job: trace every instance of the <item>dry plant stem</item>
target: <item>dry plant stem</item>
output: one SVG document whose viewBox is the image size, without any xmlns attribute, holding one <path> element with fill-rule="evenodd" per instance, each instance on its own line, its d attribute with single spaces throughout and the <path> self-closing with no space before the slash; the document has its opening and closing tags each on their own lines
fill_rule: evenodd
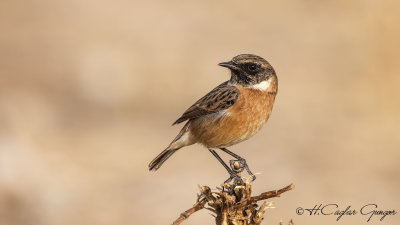
<svg viewBox="0 0 400 225">
<path fill-rule="evenodd" d="M 271 207 L 271 203 L 264 202 L 259 208 L 256 203 L 259 201 L 275 197 L 279 197 L 282 193 L 286 192 L 294 188 L 293 184 L 287 186 L 278 190 L 265 192 L 259 195 L 251 197 L 251 186 L 247 180 L 244 184 L 236 186 L 233 192 L 229 193 L 225 191 L 216 192 L 212 192 L 210 188 L 206 186 L 200 187 L 201 194 L 198 197 L 196 202 L 193 207 L 187 210 L 180 215 L 179 218 L 174 221 L 173 225 L 177 225 L 181 223 L 191 215 L 197 211 L 205 208 L 209 210 L 214 214 L 216 223 L 218 225 L 257 225 L 261 224 L 266 209 Z"/>
<path fill-rule="evenodd" d="M 173 223 L 172 225 L 177 225 L 184 221 L 186 219 L 191 215 L 199 210 L 203 209 L 206 206 L 204 205 L 208 202 L 204 199 L 202 200 L 204 201 L 198 202 L 191 208 L 182 213 L 181 214 Z"/>
</svg>

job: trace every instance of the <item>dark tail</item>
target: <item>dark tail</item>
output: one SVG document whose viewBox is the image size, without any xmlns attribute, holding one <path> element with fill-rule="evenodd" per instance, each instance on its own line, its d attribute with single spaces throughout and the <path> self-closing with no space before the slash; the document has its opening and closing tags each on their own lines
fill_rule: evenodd
<svg viewBox="0 0 400 225">
<path fill-rule="evenodd" d="M 150 171 L 154 171 L 158 170 L 167 159 L 179 149 L 170 149 L 168 148 L 163 151 L 155 158 L 151 161 L 149 165 L 149 169 Z"/>
</svg>

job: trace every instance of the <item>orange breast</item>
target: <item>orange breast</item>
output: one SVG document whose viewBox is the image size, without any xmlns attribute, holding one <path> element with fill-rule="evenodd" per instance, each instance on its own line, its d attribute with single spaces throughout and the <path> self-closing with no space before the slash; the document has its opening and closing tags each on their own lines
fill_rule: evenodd
<svg viewBox="0 0 400 225">
<path fill-rule="evenodd" d="M 227 147 L 248 139 L 261 129 L 263 125 L 269 118 L 275 98 L 275 94 L 268 93 L 267 91 L 262 91 L 254 89 L 237 86 L 240 92 L 239 96 L 236 103 L 226 111 L 201 117 L 192 121 L 190 127 L 190 132 L 197 142 L 211 148 L 216 147 Z"/>
</svg>

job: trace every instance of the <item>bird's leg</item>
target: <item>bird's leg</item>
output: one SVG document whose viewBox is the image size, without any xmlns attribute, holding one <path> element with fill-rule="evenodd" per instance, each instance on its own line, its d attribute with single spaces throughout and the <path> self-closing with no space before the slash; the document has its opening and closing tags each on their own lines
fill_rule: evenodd
<svg viewBox="0 0 400 225">
<path fill-rule="evenodd" d="M 256 176 L 252 173 L 247 164 L 246 160 L 238 155 L 225 148 L 219 148 L 223 151 L 227 153 L 237 159 L 238 160 L 231 160 L 230 163 L 231 167 L 234 168 L 235 168 L 235 162 L 239 161 L 241 164 L 241 171 L 243 170 L 243 166 L 245 168 L 248 173 L 252 178 L 251 182 L 252 180 L 253 182 L 256 178 Z"/>
<path fill-rule="evenodd" d="M 224 183 L 229 183 L 233 178 L 233 182 L 234 182 L 229 189 L 229 191 L 232 191 L 235 186 L 240 183 L 243 182 L 239 175 L 236 173 L 234 173 L 238 171 L 236 170 L 234 171 L 231 169 L 229 167 L 223 160 L 216 152 L 215 150 L 211 149 L 208 150 L 216 157 L 219 162 L 223 165 L 230 175 L 230 179 L 229 177 Z M 232 167 L 232 163 L 231 161 L 231 165 Z M 238 172 L 240 173 L 242 170 Z M 232 168 L 234 168 L 233 166 Z"/>
</svg>

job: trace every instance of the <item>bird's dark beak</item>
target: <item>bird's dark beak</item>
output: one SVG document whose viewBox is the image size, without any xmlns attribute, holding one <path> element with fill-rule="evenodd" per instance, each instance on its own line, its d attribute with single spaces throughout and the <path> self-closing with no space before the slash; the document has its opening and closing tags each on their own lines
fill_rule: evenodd
<svg viewBox="0 0 400 225">
<path fill-rule="evenodd" d="M 223 62 L 218 64 L 219 66 L 226 67 L 232 70 L 238 70 L 239 68 L 231 61 L 227 62 Z"/>
</svg>

